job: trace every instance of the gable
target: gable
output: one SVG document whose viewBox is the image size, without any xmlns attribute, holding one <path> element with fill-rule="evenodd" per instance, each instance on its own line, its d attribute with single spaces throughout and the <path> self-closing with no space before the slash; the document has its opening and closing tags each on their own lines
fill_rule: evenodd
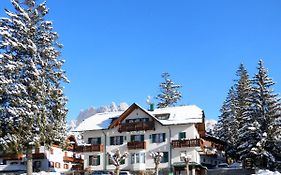
<svg viewBox="0 0 281 175">
<path fill-rule="evenodd" d="M 145 110 L 135 103 L 133 103 L 125 112 L 120 115 L 118 119 L 117 119 L 113 122 L 112 123 L 109 127 L 109 129 L 115 128 L 116 127 L 123 123 L 130 123 L 130 121 L 135 122 L 141 122 L 142 120 L 149 119 L 151 121 L 156 121 L 160 123 L 161 124 L 158 120 L 156 120 L 154 116 L 153 116 Z"/>
</svg>

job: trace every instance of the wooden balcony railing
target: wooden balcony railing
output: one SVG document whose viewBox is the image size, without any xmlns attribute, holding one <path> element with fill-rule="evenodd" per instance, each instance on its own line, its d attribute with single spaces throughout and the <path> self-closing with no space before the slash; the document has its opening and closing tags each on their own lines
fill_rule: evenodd
<svg viewBox="0 0 281 175">
<path fill-rule="evenodd" d="M 191 139 L 187 140 L 172 140 L 171 144 L 173 148 L 177 148 L 188 147 L 201 147 L 202 145 L 202 141 L 199 139 Z"/>
<path fill-rule="evenodd" d="M 129 150 L 140 149 L 146 149 L 146 142 L 144 141 L 132 141 L 134 142 L 129 142 L 127 143 L 127 147 Z"/>
<path fill-rule="evenodd" d="M 91 144 L 93 145 L 78 146 L 76 149 L 77 152 L 103 152 L 104 146 L 103 144 Z"/>
<path fill-rule="evenodd" d="M 4 155 L 0 155 L 0 159 L 1 158 L 5 160 L 22 160 L 23 158 L 23 154 L 2 154 Z"/>
<path fill-rule="evenodd" d="M 63 161 L 68 162 L 77 163 L 81 163 L 82 164 L 84 162 L 83 159 L 79 158 L 65 156 L 63 157 Z"/>
<path fill-rule="evenodd" d="M 155 130 L 155 122 L 153 121 L 149 121 L 145 122 L 138 122 L 128 123 L 124 123 L 120 125 L 118 131 L 121 132 L 139 131 L 154 130 Z"/>
<path fill-rule="evenodd" d="M 77 170 L 75 171 L 79 170 L 83 170 L 84 168 L 83 169 L 83 164 L 81 165 L 72 165 L 71 170 Z"/>
</svg>

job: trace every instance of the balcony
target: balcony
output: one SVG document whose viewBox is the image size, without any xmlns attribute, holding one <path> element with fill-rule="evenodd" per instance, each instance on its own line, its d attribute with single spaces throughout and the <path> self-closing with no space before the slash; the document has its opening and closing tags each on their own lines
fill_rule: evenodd
<svg viewBox="0 0 281 175">
<path fill-rule="evenodd" d="M 202 141 L 199 139 L 191 139 L 187 140 L 172 140 L 171 144 L 173 148 L 177 148 L 188 147 L 201 147 L 202 145 Z"/>
<path fill-rule="evenodd" d="M 78 152 L 103 152 L 104 148 L 104 145 L 102 144 L 91 144 L 93 145 L 78 146 L 76 150 Z"/>
<path fill-rule="evenodd" d="M 83 162 L 84 162 L 82 158 L 71 157 L 65 156 L 64 155 L 63 160 L 64 162 L 68 162 L 77 163 L 83 164 Z"/>
<path fill-rule="evenodd" d="M 5 155 L 1 155 L 0 158 L 4 159 L 5 160 L 22 160 L 23 158 L 23 154 L 3 154 Z"/>
<path fill-rule="evenodd" d="M 155 130 L 155 125 L 154 121 L 149 121 L 145 122 L 136 122 L 128 123 L 124 123 L 120 125 L 118 131 L 121 132 L 139 131 L 154 130 Z"/>
<path fill-rule="evenodd" d="M 83 168 L 83 164 L 81 165 L 72 165 L 71 170 L 76 170 L 76 171 L 85 169 Z"/>
<path fill-rule="evenodd" d="M 134 141 L 132 142 L 128 142 L 127 145 L 128 150 L 142 149 L 146 149 L 146 142 L 144 141 Z"/>
</svg>

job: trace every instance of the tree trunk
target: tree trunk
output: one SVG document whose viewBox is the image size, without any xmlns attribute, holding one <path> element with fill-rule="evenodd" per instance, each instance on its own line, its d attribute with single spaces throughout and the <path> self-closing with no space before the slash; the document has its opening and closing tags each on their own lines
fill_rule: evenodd
<svg viewBox="0 0 281 175">
<path fill-rule="evenodd" d="M 28 146 L 26 152 L 26 165 L 27 175 L 32 175 L 33 169 L 33 167 L 32 163 L 33 165 L 32 158 L 32 147 L 30 146 Z"/>
<path fill-rule="evenodd" d="M 120 171 L 120 167 L 118 166 L 116 166 L 116 170 L 114 171 L 116 171 L 116 175 L 119 175 Z"/>
<path fill-rule="evenodd" d="M 186 175 L 189 175 L 189 161 L 187 161 L 186 164 Z"/>
<path fill-rule="evenodd" d="M 158 164 L 155 164 L 155 175 L 158 175 L 159 173 L 159 168 Z"/>
</svg>

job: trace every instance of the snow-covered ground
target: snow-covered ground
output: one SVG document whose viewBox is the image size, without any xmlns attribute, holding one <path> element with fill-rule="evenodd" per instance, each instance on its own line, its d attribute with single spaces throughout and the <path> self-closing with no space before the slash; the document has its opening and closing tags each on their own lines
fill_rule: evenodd
<svg viewBox="0 0 281 175">
<path fill-rule="evenodd" d="M 40 171 L 42 172 L 32 173 L 32 175 L 61 175 L 61 173 L 55 172 L 50 172 Z M 26 173 L 22 173 L 24 174 L 19 174 L 22 175 L 26 175 Z"/>
<path fill-rule="evenodd" d="M 268 170 L 260 170 L 255 174 L 258 175 L 281 175 L 281 173 L 276 171 L 277 172 L 273 172 Z"/>
</svg>

